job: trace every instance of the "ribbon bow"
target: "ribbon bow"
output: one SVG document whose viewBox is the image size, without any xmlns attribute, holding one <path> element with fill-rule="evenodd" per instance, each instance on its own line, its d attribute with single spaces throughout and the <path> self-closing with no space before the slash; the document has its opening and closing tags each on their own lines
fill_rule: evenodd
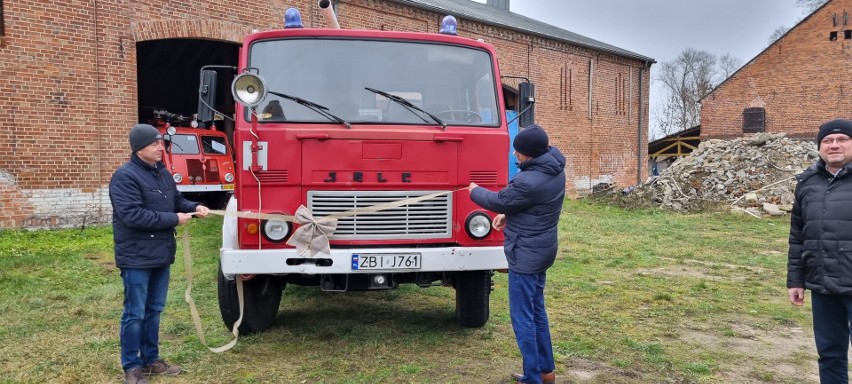
<svg viewBox="0 0 852 384">
<path fill-rule="evenodd" d="M 286 244 L 296 247 L 297 253 L 301 256 L 315 257 L 319 252 L 330 256 L 330 251 L 329 236 L 333 234 L 337 225 L 337 218 L 324 217 L 319 219 L 314 219 L 312 212 L 302 204 L 296 211 L 294 221 L 301 226 L 295 231 Z"/>
</svg>

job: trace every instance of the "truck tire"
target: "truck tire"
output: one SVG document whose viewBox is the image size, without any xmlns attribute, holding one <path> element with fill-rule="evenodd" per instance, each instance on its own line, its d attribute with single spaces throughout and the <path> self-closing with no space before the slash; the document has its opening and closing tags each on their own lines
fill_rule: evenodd
<svg viewBox="0 0 852 384">
<path fill-rule="evenodd" d="M 459 324 L 464 327 L 477 328 L 484 326 L 489 318 L 489 307 L 491 287 L 491 281 L 492 271 L 468 271 L 457 273 L 455 277 L 456 303 L 456 314 Z"/>
<path fill-rule="evenodd" d="M 271 327 L 277 316 L 283 291 L 285 284 L 276 282 L 272 276 L 259 275 L 252 279 L 243 282 L 244 304 L 243 318 L 239 328 L 240 334 L 251 334 L 261 332 Z M 236 281 L 226 279 L 220 267 L 218 274 L 218 298 L 221 316 L 228 330 L 232 330 L 234 323 L 238 320 L 240 315 Z"/>
<path fill-rule="evenodd" d="M 214 194 L 213 200 L 210 208 L 222 210 L 225 209 L 232 195 L 232 192 L 221 192 Z"/>
</svg>

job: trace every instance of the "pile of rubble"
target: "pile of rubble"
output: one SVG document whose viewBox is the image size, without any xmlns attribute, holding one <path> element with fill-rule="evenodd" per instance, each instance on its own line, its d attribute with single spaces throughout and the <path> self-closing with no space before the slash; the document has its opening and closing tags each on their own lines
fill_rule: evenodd
<svg viewBox="0 0 852 384">
<path fill-rule="evenodd" d="M 684 212 L 706 209 L 711 206 L 728 208 L 733 211 L 759 216 L 763 214 L 782 215 L 791 210 L 796 182 L 795 175 L 815 163 L 818 158 L 818 151 L 814 142 L 810 141 L 788 139 L 784 133 L 772 134 L 761 134 L 729 141 L 712 139 L 702 142 L 699 147 L 688 156 L 679 159 L 657 176 L 638 186 L 623 190 L 625 200 L 645 200 L 646 204 Z"/>
</svg>

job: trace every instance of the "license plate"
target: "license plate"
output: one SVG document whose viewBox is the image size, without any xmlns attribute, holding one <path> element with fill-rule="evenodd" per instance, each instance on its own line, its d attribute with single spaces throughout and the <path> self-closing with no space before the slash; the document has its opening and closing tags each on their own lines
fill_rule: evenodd
<svg viewBox="0 0 852 384">
<path fill-rule="evenodd" d="M 222 187 L 223 190 L 234 190 L 234 184 L 224 184 Z"/>
<path fill-rule="evenodd" d="M 352 254 L 352 270 L 387 270 L 404 269 L 408 270 L 412 269 L 416 270 L 421 268 L 421 253 L 408 253 L 404 254 Z"/>
</svg>

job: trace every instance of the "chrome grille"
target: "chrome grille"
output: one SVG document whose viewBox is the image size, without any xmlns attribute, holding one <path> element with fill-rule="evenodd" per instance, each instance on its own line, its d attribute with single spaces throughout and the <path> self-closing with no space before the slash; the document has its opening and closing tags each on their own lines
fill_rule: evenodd
<svg viewBox="0 0 852 384">
<path fill-rule="evenodd" d="M 381 240 L 402 239 L 451 238 L 452 218 L 452 193 L 413 204 L 376 212 L 364 213 L 339 219 L 337 229 L 330 239 L 347 240 Z M 359 208 L 365 208 L 379 204 L 432 194 L 440 191 L 308 191 L 308 207 L 316 218 Z"/>
</svg>

